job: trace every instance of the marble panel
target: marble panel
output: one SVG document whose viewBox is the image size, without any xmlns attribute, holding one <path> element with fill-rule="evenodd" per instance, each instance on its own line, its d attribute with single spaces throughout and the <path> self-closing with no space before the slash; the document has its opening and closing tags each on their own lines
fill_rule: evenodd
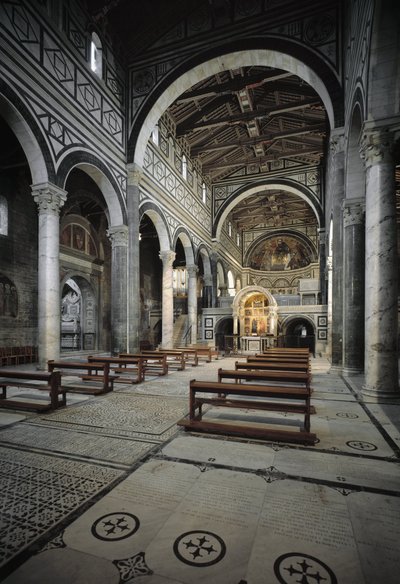
<svg viewBox="0 0 400 584">
<path fill-rule="evenodd" d="M 298 582 L 310 583 L 315 581 L 327 584 L 364 584 L 364 580 L 345 499 L 342 495 L 321 485 L 296 484 L 288 479 L 271 483 L 268 487 L 263 507 L 259 518 L 258 527 L 246 577 L 246 581 L 252 584 L 265 584 L 265 582 L 279 582 L 287 584 Z"/>
<path fill-rule="evenodd" d="M 68 549 L 54 549 L 38 554 L 33 557 L 14 572 L 2 582 L 9 584 L 86 584 L 90 583 L 103 584 L 120 584 L 120 574 L 116 566 L 108 561 L 97 558 L 93 562 L 93 557 Z"/>
<path fill-rule="evenodd" d="M 86 432 L 82 432 L 61 428 L 49 428 L 25 423 L 3 430 L 0 434 L 0 442 L 31 448 L 47 450 L 57 454 L 61 454 L 90 459 L 106 461 L 115 464 L 131 465 L 139 458 L 152 449 L 158 442 L 143 442 L 126 438 L 122 439 L 106 436 L 100 436 Z"/>
<path fill-rule="evenodd" d="M 208 463 L 236 467 L 240 467 L 254 470 L 268 467 L 272 465 L 274 460 L 276 450 L 269 445 L 265 444 L 246 444 L 242 443 L 203 437 L 183 436 L 185 437 L 178 437 L 164 447 L 162 451 L 164 455 L 174 458 L 178 458 L 186 460 L 191 460 L 207 464 Z"/>
<path fill-rule="evenodd" d="M 395 584 L 399 583 L 400 563 L 400 497 L 383 496 L 367 493 L 360 493 L 355 497 L 348 497 L 347 502 L 362 566 L 364 571 L 366 584 L 375 584 L 379 583 L 390 584 Z"/>
<path fill-rule="evenodd" d="M 3 427 L 11 425 L 16 423 L 17 422 L 25 420 L 27 417 L 26 415 L 8 412 L 0 411 L 0 427 Z"/>
<path fill-rule="evenodd" d="M 200 473 L 196 467 L 162 461 L 149 461 L 88 510 L 64 531 L 63 540 L 67 546 L 92 555 L 113 560 L 128 558 L 143 552 L 190 490 Z"/>
<path fill-rule="evenodd" d="M 165 440 L 177 432 L 176 421 L 188 413 L 188 400 L 180 398 L 130 394 L 113 392 L 104 396 L 99 396 L 95 399 L 82 403 L 78 408 L 68 408 L 35 418 L 35 423 L 46 426 L 50 425 L 78 430 L 87 429 L 94 433 L 115 436 L 153 440 Z"/>
<path fill-rule="evenodd" d="M 252 547 L 259 514 L 265 497 L 266 483 L 262 478 L 244 473 L 221 470 L 212 470 L 201 474 L 195 484 L 146 550 L 147 563 L 155 573 L 170 578 L 177 578 L 186 584 L 206 583 L 231 584 L 239 581 L 244 578 L 249 555 Z"/>
<path fill-rule="evenodd" d="M 289 449 L 285 449 L 276 453 L 274 464 L 277 470 L 292 476 L 305 477 L 317 480 L 331 481 L 343 485 L 344 490 L 349 485 L 356 485 L 360 487 L 398 491 L 400 487 L 400 465 L 396 462 L 373 460 L 364 457 L 339 455 L 326 453 Z"/>
<path fill-rule="evenodd" d="M 31 453 L 9 448 L 0 447 L 0 510 L 2 518 L 0 529 L 0 566 L 6 562 L 64 519 L 70 514 L 121 476 L 121 471 L 91 464 Z"/>
</svg>

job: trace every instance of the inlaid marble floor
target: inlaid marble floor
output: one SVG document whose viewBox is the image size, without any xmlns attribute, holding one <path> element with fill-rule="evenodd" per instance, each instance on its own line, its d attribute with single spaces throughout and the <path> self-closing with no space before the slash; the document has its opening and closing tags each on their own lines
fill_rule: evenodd
<svg viewBox="0 0 400 584">
<path fill-rule="evenodd" d="M 9 584 L 278 584 L 397 584 L 400 571 L 400 405 L 380 405 L 362 402 L 359 395 L 360 380 L 346 381 L 329 372 L 329 362 L 319 358 L 312 360 L 313 382 L 312 402 L 316 411 L 311 420 L 311 429 L 319 436 L 316 446 L 302 446 L 184 432 L 174 424 L 187 412 L 188 386 L 190 378 L 215 380 L 218 367 L 231 368 L 236 358 L 228 358 L 149 380 L 139 385 L 120 385 L 114 393 L 96 397 L 73 396 L 67 408 L 47 415 L 0 411 L 0 473 L 1 479 L 0 580 Z M 209 410 L 209 416 L 220 417 L 226 415 L 222 408 Z M 237 415 L 250 415 L 262 421 L 264 414 L 238 411 Z M 292 424 L 291 416 L 286 416 L 281 423 Z M 266 416 L 277 421 L 278 413 Z"/>
</svg>

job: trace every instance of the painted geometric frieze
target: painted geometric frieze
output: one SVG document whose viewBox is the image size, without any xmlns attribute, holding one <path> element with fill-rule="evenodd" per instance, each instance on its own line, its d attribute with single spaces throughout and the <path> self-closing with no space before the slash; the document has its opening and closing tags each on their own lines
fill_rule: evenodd
<svg viewBox="0 0 400 584">
<path fill-rule="evenodd" d="M 17 0 L 0 2 L 0 20 L 2 24 L 0 35 L 4 35 L 5 44 L 13 51 L 16 64 L 13 74 L 18 77 L 21 63 L 25 59 L 41 70 L 36 80 L 47 77 L 52 84 L 54 95 L 61 94 L 63 99 L 67 98 L 71 104 L 85 115 L 89 114 L 90 118 L 122 151 L 124 144 L 124 121 L 119 102 L 122 92 L 120 79 L 118 82 L 116 74 L 109 71 L 106 85 L 111 91 L 108 98 L 102 84 L 87 69 L 81 62 L 87 51 L 84 45 L 83 31 L 75 27 L 69 29 L 73 47 L 78 51 L 76 55 L 60 42 L 32 10 L 28 4 Z M 49 85 L 43 88 L 44 96 L 49 95 Z"/>
</svg>

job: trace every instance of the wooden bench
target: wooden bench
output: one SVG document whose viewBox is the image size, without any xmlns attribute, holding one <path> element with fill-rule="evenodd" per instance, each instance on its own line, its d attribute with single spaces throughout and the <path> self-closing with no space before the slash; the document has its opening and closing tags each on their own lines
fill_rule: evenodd
<svg viewBox="0 0 400 584">
<path fill-rule="evenodd" d="M 143 360 L 144 368 L 144 375 L 148 374 L 151 375 L 156 375 L 160 376 L 165 375 L 168 373 L 167 355 L 159 353 L 153 356 L 145 355 L 142 353 L 120 353 L 119 356 L 121 358 L 140 358 Z"/>
<path fill-rule="evenodd" d="M 308 361 L 299 361 L 268 359 L 259 358 L 253 357 L 247 357 L 246 362 L 251 364 L 264 366 L 262 368 L 269 369 L 281 370 L 292 371 L 310 371 L 310 365 Z"/>
<path fill-rule="evenodd" d="M 97 395 L 107 393 L 113 390 L 113 383 L 114 379 L 109 375 L 109 363 L 89 362 L 83 362 L 79 361 L 75 362 L 63 360 L 62 361 L 48 360 L 48 371 L 60 370 L 62 378 L 66 376 L 77 377 L 79 381 L 62 381 L 62 388 L 69 392 Z"/>
<path fill-rule="evenodd" d="M 248 357 L 254 360 L 256 359 L 269 360 L 286 361 L 301 362 L 310 363 L 309 355 L 295 354 L 285 354 L 273 353 L 275 354 L 259 353 L 261 354 L 251 355 Z"/>
<path fill-rule="evenodd" d="M 183 351 L 186 363 L 187 364 L 189 364 L 193 366 L 198 366 L 199 360 L 197 349 L 190 347 L 177 347 L 177 348 L 173 350 L 182 351 Z"/>
<path fill-rule="evenodd" d="M 143 357 L 127 358 L 129 357 L 124 358 L 107 356 L 88 356 L 88 362 L 108 363 L 110 367 L 110 375 L 112 374 L 114 382 L 125 383 L 133 383 L 131 384 L 141 383 L 145 378 L 145 367 L 144 363 L 145 359 Z"/>
<path fill-rule="evenodd" d="M 274 381 L 280 383 L 288 383 L 303 384 L 310 392 L 311 373 L 304 371 L 293 371 L 270 369 L 264 367 L 263 364 L 253 363 L 235 362 L 235 370 L 242 370 L 246 372 L 259 371 L 263 372 L 264 381 Z M 248 378 L 251 378 L 249 374 Z"/>
<path fill-rule="evenodd" d="M 66 390 L 61 387 L 61 374 L 57 372 L 17 371 L 18 370 L 1 370 L 0 377 L 0 388 L 2 392 L 0 396 L 0 407 L 6 408 L 30 410 L 43 412 L 66 406 Z M 7 387 L 16 387 L 20 389 L 26 388 L 49 392 L 50 403 L 38 403 L 9 398 L 7 398 Z"/>
<path fill-rule="evenodd" d="M 213 357 L 217 360 L 218 360 L 219 356 L 219 352 L 218 350 L 207 345 L 202 345 L 199 344 L 195 345 L 191 345 L 190 349 L 191 348 L 196 349 L 198 357 L 200 358 L 204 358 L 206 362 L 211 362 Z"/>
<path fill-rule="evenodd" d="M 213 382 L 191 380 L 189 391 L 189 416 L 178 421 L 178 425 L 183 427 L 187 430 L 202 431 L 278 441 L 315 444 L 317 438 L 310 430 L 310 396 L 307 388 L 293 387 L 263 386 Z M 271 428 L 275 421 L 229 421 L 204 419 L 202 408 L 203 404 L 228 408 L 235 408 L 297 413 L 304 415 L 304 421 L 300 431 L 296 428 L 291 430 Z M 239 399 L 227 397 L 232 395 Z"/>
<path fill-rule="evenodd" d="M 165 355 L 167 360 L 168 367 L 169 369 L 184 370 L 186 365 L 186 360 L 183 351 L 164 349 L 160 349 L 155 351 L 143 351 L 140 353 L 146 356 L 154 357 L 160 354 Z"/>
</svg>

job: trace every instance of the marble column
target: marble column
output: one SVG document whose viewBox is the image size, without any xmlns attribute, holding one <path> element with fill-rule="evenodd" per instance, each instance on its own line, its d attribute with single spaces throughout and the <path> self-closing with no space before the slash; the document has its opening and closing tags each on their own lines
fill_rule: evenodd
<svg viewBox="0 0 400 584">
<path fill-rule="evenodd" d="M 173 263 L 176 255 L 174 251 L 170 250 L 160 251 L 159 256 L 163 263 L 162 286 L 162 336 L 161 347 L 164 349 L 168 349 L 173 348 L 173 327 L 174 323 L 173 302 Z"/>
<path fill-rule="evenodd" d="M 212 306 L 212 277 L 210 276 L 204 276 L 203 297 L 203 308 L 211 308 Z"/>
<path fill-rule="evenodd" d="M 55 185 L 48 183 L 32 185 L 32 194 L 38 206 L 39 216 L 38 269 L 38 343 L 39 365 L 40 369 L 47 369 L 47 360 L 52 359 L 58 359 L 60 354 L 61 303 L 60 292 L 59 243 L 60 222 L 59 218 L 60 210 L 65 202 L 67 193 Z"/>
<path fill-rule="evenodd" d="M 195 344 L 197 340 L 197 279 L 198 267 L 195 265 L 187 265 L 186 268 L 188 275 L 188 315 L 189 325 L 191 328 L 190 338 L 189 341 L 191 344 Z"/>
<path fill-rule="evenodd" d="M 366 166 L 365 269 L 365 384 L 362 395 L 375 401 L 386 401 L 400 398 L 398 379 L 398 314 L 397 239 L 395 179 L 395 169 L 392 153 L 392 139 L 388 131 L 366 131 L 363 137 L 361 150 Z"/>
<path fill-rule="evenodd" d="M 327 304 L 327 296 L 326 273 L 326 234 L 325 229 L 319 229 L 319 256 L 320 260 L 319 264 L 320 268 L 320 288 L 321 304 Z"/>
<path fill-rule="evenodd" d="M 107 234 L 112 244 L 111 270 L 111 351 L 113 355 L 117 355 L 121 352 L 127 351 L 127 301 L 127 275 L 128 271 L 127 260 L 128 236 L 128 227 L 124 225 L 109 228 Z"/>
<path fill-rule="evenodd" d="M 128 328 L 127 349 L 131 352 L 137 352 L 139 348 L 140 310 L 140 270 L 139 229 L 140 225 L 139 214 L 139 201 L 140 195 L 139 184 L 144 172 L 135 164 L 129 164 L 127 167 L 128 174 L 127 189 L 127 207 L 128 229 L 128 288 L 127 292 L 128 300 L 127 312 Z"/>
<path fill-rule="evenodd" d="M 333 216 L 332 261 L 332 317 L 331 340 L 331 370 L 341 372 L 342 368 L 342 345 L 343 323 L 343 232 L 342 203 L 344 196 L 344 140 L 343 129 L 332 130 L 330 144 L 332 159 L 332 212 Z"/>
<path fill-rule="evenodd" d="M 364 205 L 364 200 L 354 199 L 345 199 L 343 206 L 344 236 L 344 254 L 343 277 L 344 288 L 343 293 L 344 298 L 343 321 L 343 375 L 351 375 L 361 373 L 364 369 L 364 274 L 365 252 Z"/>
<path fill-rule="evenodd" d="M 228 294 L 228 288 L 226 284 L 222 284 L 219 286 L 220 296 L 222 297 L 226 297 Z"/>
</svg>

